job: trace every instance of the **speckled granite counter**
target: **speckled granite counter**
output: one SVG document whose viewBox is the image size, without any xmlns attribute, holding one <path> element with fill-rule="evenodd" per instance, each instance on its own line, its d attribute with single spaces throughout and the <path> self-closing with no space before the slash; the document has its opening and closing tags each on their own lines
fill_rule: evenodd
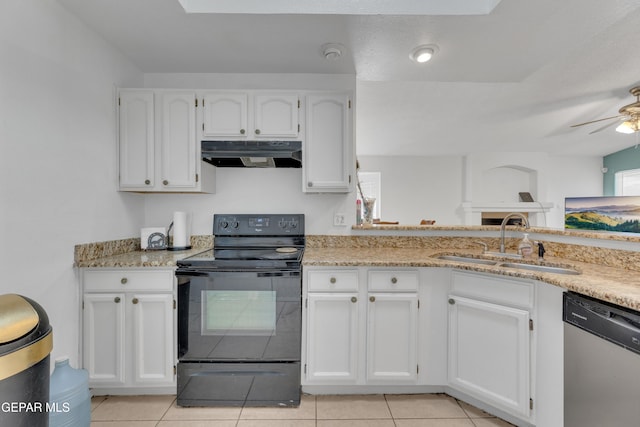
<svg viewBox="0 0 640 427">
<path fill-rule="evenodd" d="M 447 267 L 538 280 L 640 311 L 640 251 L 623 250 L 594 246 L 585 246 L 545 240 L 546 262 L 574 267 L 581 271 L 580 275 L 565 275 L 449 261 L 433 258 L 439 254 L 468 254 L 480 257 L 480 245 L 476 242 L 483 242 L 491 248 L 497 248 L 499 244 L 495 226 L 479 226 L 475 227 L 440 227 L 441 230 L 452 230 L 458 232 L 482 230 L 491 232 L 492 237 L 410 236 L 395 236 L 359 235 L 345 236 L 309 235 L 302 265 L 313 266 L 369 266 L 392 267 Z M 141 251 L 138 238 L 78 245 L 75 249 L 75 266 L 81 268 L 175 267 L 178 260 L 210 248 L 213 244 L 213 236 L 192 236 L 192 249 L 185 251 Z M 578 238 L 621 240 L 634 244 L 640 241 L 640 237 L 621 234 L 609 234 L 541 229 L 531 229 L 535 233 L 558 233 Z M 515 252 L 519 238 L 506 238 L 507 252 Z M 388 231 L 398 230 L 399 226 L 379 226 Z M 417 227 L 403 227 L 410 231 Z"/>
<path fill-rule="evenodd" d="M 175 267 L 178 260 L 206 250 L 213 246 L 213 236 L 192 236 L 191 241 L 192 249 L 180 251 L 156 250 L 150 251 L 140 250 L 140 239 L 135 238 L 76 245 L 74 257 L 74 266 L 78 268 L 124 268 L 147 267 Z"/>
<path fill-rule="evenodd" d="M 450 261 L 434 258 L 440 254 L 468 254 L 474 256 L 482 256 L 478 245 L 466 238 L 435 237 L 431 238 L 360 236 L 362 237 L 309 236 L 302 266 L 329 266 L 426 267 L 445 267 L 538 280 L 640 311 L 640 252 L 612 250 L 603 248 L 585 248 L 577 245 L 549 244 L 548 254 L 545 258 L 545 263 L 577 268 L 581 275 L 566 275 Z M 507 239 L 507 252 L 514 252 L 518 239 Z M 489 239 L 481 239 L 494 248 L 496 242 Z M 533 263 L 538 261 L 527 261 Z"/>
</svg>

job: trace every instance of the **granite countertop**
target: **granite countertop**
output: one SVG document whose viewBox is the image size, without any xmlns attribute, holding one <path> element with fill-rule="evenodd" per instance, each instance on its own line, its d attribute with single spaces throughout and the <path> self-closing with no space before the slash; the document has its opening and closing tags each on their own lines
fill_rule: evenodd
<svg viewBox="0 0 640 427">
<path fill-rule="evenodd" d="M 363 266 L 384 267 L 441 267 L 496 274 L 520 278 L 538 280 L 602 300 L 640 311 L 640 251 L 619 250 L 596 246 L 583 246 L 549 241 L 544 243 L 547 250 L 544 263 L 570 267 L 580 270 L 581 275 L 568 275 L 452 261 L 434 258 L 440 254 L 462 254 L 478 257 L 482 255 L 477 242 L 482 241 L 492 248 L 498 247 L 499 242 L 496 237 L 487 238 L 402 236 L 319 236 L 309 235 L 302 266 L 349 267 Z M 79 245 L 75 247 L 75 268 L 128 268 L 157 267 L 174 268 L 178 260 L 209 249 L 213 246 L 212 236 L 192 236 L 192 249 L 181 251 L 141 251 L 139 239 L 128 239 Z M 507 239 L 507 252 L 515 252 L 518 239 Z M 615 239 L 628 240 L 635 244 L 638 237 L 622 235 Z M 457 229 L 469 231 L 475 227 L 453 227 Z M 583 233 L 575 236 L 586 237 Z"/>
<path fill-rule="evenodd" d="M 124 268 L 147 267 L 175 267 L 178 260 L 180 260 L 208 249 L 208 248 L 197 247 L 187 250 L 176 251 L 160 250 L 137 250 L 120 254 L 101 257 L 85 260 L 76 261 L 75 266 L 79 268 Z"/>
<path fill-rule="evenodd" d="M 438 259 L 434 257 L 441 254 L 462 254 L 481 257 L 481 251 L 463 250 L 447 250 L 424 248 L 395 248 L 385 247 L 375 248 L 332 247 L 328 248 L 306 248 L 302 266 L 344 267 L 349 266 L 396 267 L 441 267 L 496 274 L 518 278 L 538 280 L 602 300 L 640 311 L 640 273 L 627 269 L 577 261 L 556 257 L 545 257 L 544 263 L 559 266 L 571 267 L 580 271 L 581 275 L 568 275 L 500 267 L 496 265 L 482 265 Z M 529 264 L 538 262 L 533 260 L 528 260 Z"/>
</svg>

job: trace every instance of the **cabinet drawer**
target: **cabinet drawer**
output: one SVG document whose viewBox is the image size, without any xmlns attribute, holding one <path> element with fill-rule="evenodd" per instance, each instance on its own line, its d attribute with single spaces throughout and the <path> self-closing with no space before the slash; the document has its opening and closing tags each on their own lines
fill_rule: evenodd
<svg viewBox="0 0 640 427">
<path fill-rule="evenodd" d="M 371 291 L 417 291 L 419 280 L 417 271 L 405 271 L 399 270 L 397 271 L 370 271 L 368 274 L 368 289 Z"/>
<path fill-rule="evenodd" d="M 467 273 L 457 271 L 453 271 L 452 292 L 458 295 L 467 296 L 499 304 L 526 307 L 533 307 L 534 289 L 532 282 L 509 279 L 507 279 L 493 275 L 487 275 Z"/>
<path fill-rule="evenodd" d="M 83 276 L 84 292 L 101 291 L 143 291 L 147 290 L 154 291 L 173 291 L 173 282 L 174 274 L 173 270 L 156 270 L 152 269 L 146 270 L 113 270 L 92 269 L 84 271 Z"/>
<path fill-rule="evenodd" d="M 330 270 L 328 271 L 309 271 L 307 274 L 309 291 L 358 291 L 358 274 L 357 270 Z"/>
</svg>

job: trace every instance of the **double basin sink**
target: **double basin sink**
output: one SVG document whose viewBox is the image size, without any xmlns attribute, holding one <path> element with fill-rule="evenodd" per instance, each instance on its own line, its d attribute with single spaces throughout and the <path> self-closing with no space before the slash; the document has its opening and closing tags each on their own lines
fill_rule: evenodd
<svg viewBox="0 0 640 427">
<path fill-rule="evenodd" d="M 581 273 L 578 270 L 568 267 L 554 265 L 532 264 L 526 262 L 497 260 L 460 255 L 441 255 L 434 257 L 438 259 L 466 263 L 501 267 L 511 269 L 520 269 L 546 273 L 550 273 L 570 275 L 577 275 Z"/>
</svg>

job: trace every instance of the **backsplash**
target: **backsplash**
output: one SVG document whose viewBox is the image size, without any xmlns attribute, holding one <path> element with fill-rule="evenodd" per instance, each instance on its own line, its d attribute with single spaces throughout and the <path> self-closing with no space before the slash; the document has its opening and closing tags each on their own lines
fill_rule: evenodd
<svg viewBox="0 0 640 427">
<path fill-rule="evenodd" d="M 467 237 L 433 236 L 348 236 L 326 235 L 307 235 L 306 246 L 312 248 L 330 247 L 343 248 L 371 248 L 378 247 L 401 248 L 418 248 L 447 251 L 467 251 L 480 252 L 481 246 L 477 242 L 485 242 L 492 251 L 500 247 L 500 238 L 479 237 L 471 239 Z M 545 241 L 544 244 L 547 256 L 554 257 L 606 266 L 640 271 L 640 252 L 599 247 Z M 506 238 L 505 243 L 507 252 L 516 252 L 521 238 Z"/>
</svg>

